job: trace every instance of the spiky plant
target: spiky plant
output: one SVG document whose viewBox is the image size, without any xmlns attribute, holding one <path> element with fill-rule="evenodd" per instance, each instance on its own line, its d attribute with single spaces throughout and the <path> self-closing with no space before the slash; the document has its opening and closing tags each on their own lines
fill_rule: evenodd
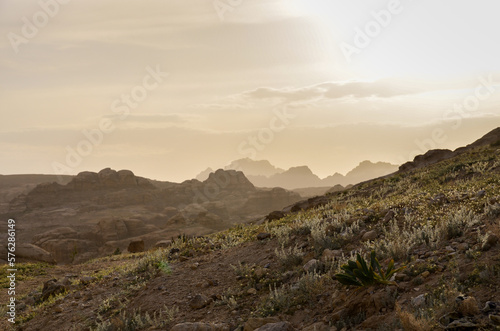
<svg viewBox="0 0 500 331">
<path fill-rule="evenodd" d="M 368 265 L 363 257 L 358 252 L 356 261 L 350 261 L 341 267 L 344 272 L 335 275 L 336 279 L 341 283 L 345 285 L 351 285 L 360 287 L 365 286 L 370 286 L 376 284 L 386 284 L 384 285 L 394 284 L 390 280 L 395 273 L 404 269 L 405 267 L 394 269 L 394 260 L 391 260 L 385 271 L 382 268 L 376 256 L 375 251 L 372 251 L 370 255 L 370 264 Z"/>
</svg>

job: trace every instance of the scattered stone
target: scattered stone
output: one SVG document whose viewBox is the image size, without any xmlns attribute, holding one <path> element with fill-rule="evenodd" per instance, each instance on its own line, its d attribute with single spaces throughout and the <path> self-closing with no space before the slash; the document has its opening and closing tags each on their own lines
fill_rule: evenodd
<svg viewBox="0 0 500 331">
<path fill-rule="evenodd" d="M 60 283 L 55 279 L 53 279 L 45 282 L 43 287 L 42 292 L 40 299 L 42 302 L 46 300 L 52 296 L 54 296 L 64 292 L 67 290 L 67 287 Z"/>
<path fill-rule="evenodd" d="M 254 288 L 250 288 L 249 290 L 248 288 L 247 294 L 252 295 L 253 295 L 257 294 L 257 290 Z"/>
<path fill-rule="evenodd" d="M 455 252 L 455 248 L 454 250 L 451 246 L 446 246 L 445 248 L 446 252 L 451 253 Z"/>
<path fill-rule="evenodd" d="M 475 324 L 471 322 L 466 319 L 457 319 L 459 320 L 455 320 L 449 324 L 448 325 L 446 328 L 446 330 L 463 330 L 472 328 L 475 329 L 477 328 L 477 324 Z"/>
<path fill-rule="evenodd" d="M 375 240 L 377 237 L 377 232 L 374 230 L 373 230 L 366 232 L 362 237 L 362 241 Z"/>
<path fill-rule="evenodd" d="M 496 309 L 497 308 L 497 304 L 496 303 L 491 301 L 487 301 L 485 304 L 484 308 L 481 310 L 485 313 L 489 312 Z"/>
<path fill-rule="evenodd" d="M 444 193 L 440 193 L 436 195 L 431 199 L 431 202 L 432 204 L 441 205 L 449 203 L 449 201 L 447 197 L 446 197 Z"/>
<path fill-rule="evenodd" d="M 430 274 L 430 272 L 429 271 L 424 271 L 421 275 L 423 278 L 427 278 Z"/>
<path fill-rule="evenodd" d="M 293 331 L 295 330 L 292 325 L 288 322 L 280 322 L 276 323 L 269 323 L 254 330 L 257 331 Z"/>
<path fill-rule="evenodd" d="M 399 282 L 405 281 L 405 280 L 407 276 L 408 275 L 406 275 L 403 273 L 397 273 L 395 276 L 395 280 Z"/>
<path fill-rule="evenodd" d="M 286 214 L 281 211 L 273 211 L 266 216 L 266 220 L 270 221 L 277 220 L 278 220 L 284 217 Z"/>
<path fill-rule="evenodd" d="M 218 324 L 206 323 L 199 322 L 195 323 L 183 323 L 175 325 L 171 330 L 172 331 L 228 331 L 230 330 L 229 326 L 228 326 L 224 324 Z"/>
<path fill-rule="evenodd" d="M 263 278 L 267 273 L 267 271 L 265 269 L 260 266 L 259 266 L 255 268 L 254 272 L 255 276 L 259 279 Z"/>
<path fill-rule="evenodd" d="M 411 302 L 414 307 L 419 307 L 425 304 L 425 294 L 422 294 L 414 298 L 412 298 Z"/>
<path fill-rule="evenodd" d="M 341 257 L 342 255 L 342 250 L 335 250 L 325 249 L 322 254 L 322 255 L 321 259 L 324 261 L 332 260 L 336 257 Z"/>
<path fill-rule="evenodd" d="M 498 241 L 499 240 L 497 236 L 493 234 L 488 234 L 488 235 L 485 240 L 481 247 L 482 251 L 487 251 L 493 247 L 494 246 L 495 246 Z"/>
<path fill-rule="evenodd" d="M 307 272 L 313 272 L 319 265 L 319 261 L 315 259 L 311 259 L 303 266 L 303 270 Z"/>
<path fill-rule="evenodd" d="M 267 324 L 272 323 L 276 323 L 280 321 L 277 317 L 267 317 L 265 318 L 250 318 L 244 325 L 243 331 L 253 331 L 258 328 Z"/>
<path fill-rule="evenodd" d="M 395 216 L 395 212 L 393 210 L 389 210 L 386 214 L 383 219 L 383 222 L 386 223 L 392 220 Z"/>
<path fill-rule="evenodd" d="M 211 303 L 211 299 L 203 295 L 199 294 L 195 296 L 190 300 L 189 305 L 192 309 L 199 309 L 203 308 L 209 304 Z"/>
<path fill-rule="evenodd" d="M 131 253 L 135 253 L 144 252 L 144 240 L 134 240 L 136 241 L 131 241 L 128 246 L 128 248 L 127 250 Z"/>
<path fill-rule="evenodd" d="M 267 239 L 271 237 L 271 234 L 269 233 L 260 233 L 257 235 L 257 239 L 259 240 L 263 240 Z"/>
<path fill-rule="evenodd" d="M 192 264 L 191 263 L 190 267 L 192 270 L 196 270 L 199 266 L 199 263 L 197 262 Z"/>
</svg>

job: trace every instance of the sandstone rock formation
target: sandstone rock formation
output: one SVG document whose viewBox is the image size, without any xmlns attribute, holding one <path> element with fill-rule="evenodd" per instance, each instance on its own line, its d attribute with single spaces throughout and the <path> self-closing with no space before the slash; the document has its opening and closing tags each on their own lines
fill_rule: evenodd
<svg viewBox="0 0 500 331">
<path fill-rule="evenodd" d="M 128 170 L 117 171 L 107 168 L 97 172 L 81 172 L 65 185 L 53 182 L 40 184 L 26 194 L 19 196 L 11 202 L 9 215 L 23 219 L 21 235 L 23 242 L 30 242 L 45 250 L 60 263 L 69 263 L 118 251 L 126 251 L 131 240 L 143 240 L 145 245 L 144 249 L 150 249 L 157 241 L 170 239 L 180 234 L 202 235 L 227 228 L 233 224 L 252 221 L 274 210 L 278 210 L 299 200 L 298 194 L 278 188 L 274 189 L 257 189 L 240 171 L 220 169 L 209 175 L 208 179 L 203 182 L 191 180 L 179 184 L 157 182 L 138 177 Z"/>
</svg>

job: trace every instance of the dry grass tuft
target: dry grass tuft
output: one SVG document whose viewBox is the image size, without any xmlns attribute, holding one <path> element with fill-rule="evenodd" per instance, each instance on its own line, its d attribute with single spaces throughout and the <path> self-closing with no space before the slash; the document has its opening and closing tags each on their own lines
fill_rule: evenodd
<svg viewBox="0 0 500 331">
<path fill-rule="evenodd" d="M 476 315 L 480 313 L 476 299 L 473 297 L 467 297 L 467 298 L 460 303 L 459 303 L 457 311 L 462 314 L 466 316 L 472 316 Z"/>
<path fill-rule="evenodd" d="M 425 319 L 417 319 L 414 315 L 409 312 L 401 310 L 400 306 L 396 303 L 396 312 L 399 319 L 403 328 L 403 330 L 408 331 L 425 331 L 432 330 L 432 326 L 431 322 Z"/>
</svg>

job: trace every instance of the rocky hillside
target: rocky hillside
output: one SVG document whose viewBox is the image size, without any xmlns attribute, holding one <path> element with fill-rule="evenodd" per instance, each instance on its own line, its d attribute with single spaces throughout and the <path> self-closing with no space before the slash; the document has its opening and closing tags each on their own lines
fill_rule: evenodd
<svg viewBox="0 0 500 331">
<path fill-rule="evenodd" d="M 181 236 L 164 247 L 137 254 L 119 254 L 91 261 L 84 265 L 54 266 L 39 263 L 20 265 L 17 303 L 18 315 L 14 329 L 35 330 L 328 330 L 492 330 L 500 328 L 500 152 L 497 142 L 469 149 L 460 154 L 432 164 L 360 184 L 346 190 L 299 202 L 283 210 L 271 213 L 263 220 L 251 225 L 240 225 L 218 233 L 192 238 Z M 0 300 L 6 302 L 6 291 L 2 291 Z"/>
<path fill-rule="evenodd" d="M 25 245 L 21 258 L 64 263 L 78 263 L 98 256 L 102 256 L 119 251 L 126 251 L 131 243 L 138 242 L 147 250 L 157 243 L 182 234 L 195 235 L 202 235 L 225 229 L 233 225 L 247 222 L 261 218 L 271 211 L 282 208 L 299 200 L 299 195 L 280 188 L 270 189 L 256 189 L 241 172 L 218 170 L 203 182 L 195 180 L 187 181 L 180 184 L 160 182 L 156 182 L 136 176 L 129 170 L 116 171 L 108 168 L 97 173 L 91 172 L 82 172 L 63 185 L 55 182 L 39 184 L 30 191 L 15 198 L 9 205 L 9 211 L 4 214 L 2 219 L 14 218 L 19 220 L 19 241 Z"/>
</svg>

